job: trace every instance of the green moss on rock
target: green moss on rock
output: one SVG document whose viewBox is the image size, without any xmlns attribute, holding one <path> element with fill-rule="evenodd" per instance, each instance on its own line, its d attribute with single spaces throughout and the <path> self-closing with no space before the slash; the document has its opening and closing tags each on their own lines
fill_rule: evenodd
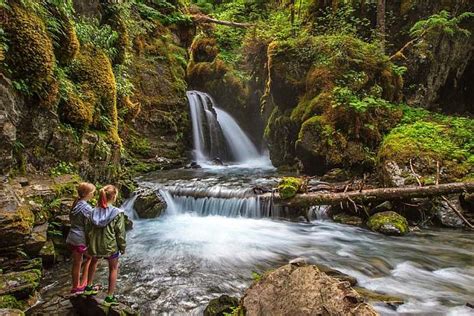
<svg viewBox="0 0 474 316">
<path fill-rule="evenodd" d="M 387 211 L 385 212 L 377 213 L 369 218 L 367 225 L 373 231 L 388 235 L 404 235 L 409 232 L 409 228 L 407 220 L 402 216 L 395 212 L 391 211 Z"/>
<path fill-rule="evenodd" d="M 278 187 L 278 190 L 281 198 L 287 200 L 285 199 L 290 199 L 294 197 L 297 193 L 305 191 L 304 190 L 304 183 L 305 183 L 303 179 L 292 177 L 285 177 L 280 180 Z"/>
<path fill-rule="evenodd" d="M 3 9 L 6 15 L 6 23 L 1 23 L 7 33 L 9 49 L 6 58 L 6 62 L 12 72 L 13 79 L 23 84 L 21 92 L 37 98 L 39 106 L 50 109 L 54 108 L 57 104 L 58 98 L 58 83 L 54 77 L 55 58 L 51 39 L 48 35 L 46 29 L 45 24 L 39 16 L 15 2 L 13 2 L 9 10 Z"/>
<path fill-rule="evenodd" d="M 95 47 L 86 45 L 81 48 L 80 53 L 71 65 L 70 75 L 72 80 L 78 85 L 83 97 L 83 104 L 92 104 L 94 109 L 92 127 L 103 131 L 107 131 L 110 142 L 121 145 L 121 140 L 118 134 L 117 92 L 115 79 L 111 63 L 106 54 L 101 50 Z"/>
</svg>

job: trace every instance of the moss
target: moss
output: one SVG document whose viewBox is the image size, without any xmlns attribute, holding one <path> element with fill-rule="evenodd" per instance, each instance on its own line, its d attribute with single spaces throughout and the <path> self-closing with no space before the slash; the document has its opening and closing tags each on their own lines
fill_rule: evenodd
<svg viewBox="0 0 474 316">
<path fill-rule="evenodd" d="M 391 211 L 387 211 L 385 212 L 377 213 L 369 218 L 367 225 L 371 230 L 382 233 L 390 235 L 404 235 L 409 232 L 408 222 L 404 217 L 395 212 Z"/>
<path fill-rule="evenodd" d="M 21 310 L 25 309 L 27 305 L 25 302 L 19 301 L 12 295 L 1 295 L 0 298 L 0 309 L 17 309 Z"/>
<path fill-rule="evenodd" d="M 191 60 L 195 62 L 213 62 L 217 56 L 219 52 L 219 50 L 217 46 L 216 39 L 212 38 L 204 37 L 196 37 L 193 42 L 191 46 Z"/>
<path fill-rule="evenodd" d="M 58 19 L 60 23 L 60 32 L 56 32 L 55 54 L 58 60 L 61 64 L 66 65 L 70 64 L 79 52 L 80 48 L 80 43 L 77 36 L 73 21 L 63 14 L 58 12 Z"/>
<path fill-rule="evenodd" d="M 285 177 L 280 180 L 278 187 L 278 190 L 281 198 L 287 200 L 285 199 L 290 199 L 294 197 L 297 193 L 302 192 L 304 191 L 304 187 L 305 183 L 303 179 L 292 177 Z"/>
<path fill-rule="evenodd" d="M 131 101 L 130 96 L 120 96 L 118 99 L 118 105 L 120 116 L 124 118 L 128 121 L 135 119 L 138 115 L 140 113 L 141 109 L 140 103 Z"/>
<path fill-rule="evenodd" d="M 85 129 L 91 125 L 93 121 L 94 108 L 94 104 L 90 102 L 84 101 L 78 94 L 73 87 L 73 83 L 65 83 L 72 87 L 65 92 L 65 97 L 61 101 L 58 108 L 58 112 L 63 122 L 69 123 L 75 127 Z"/>
<path fill-rule="evenodd" d="M 355 226 L 362 226 L 363 223 L 361 218 L 357 216 L 350 215 L 342 213 L 338 214 L 336 214 L 333 218 L 334 221 L 338 223 Z"/>
<path fill-rule="evenodd" d="M 5 29 L 9 42 L 9 49 L 6 57 L 6 61 L 12 72 L 13 79 L 22 83 L 27 86 L 21 91 L 38 99 L 39 106 L 50 109 L 56 106 L 58 99 L 58 84 L 54 77 L 55 60 L 52 42 L 47 33 L 45 25 L 39 16 L 16 3 L 11 3 L 11 10 L 6 10 L 7 14 Z"/>
<path fill-rule="evenodd" d="M 121 141 L 118 134 L 117 92 L 115 78 L 110 61 L 104 52 L 97 48 L 90 46 L 82 46 L 79 56 L 72 62 L 70 73 L 71 78 L 79 87 L 79 89 L 84 97 L 82 102 L 93 104 L 94 110 L 92 126 L 98 130 L 107 131 L 110 142 L 121 145 Z"/>
<path fill-rule="evenodd" d="M 391 160 L 401 165 L 407 165 L 410 161 L 415 162 L 418 167 L 416 171 L 422 175 L 425 182 L 432 182 L 437 173 L 437 163 L 442 168 L 441 181 L 459 181 L 474 171 L 474 156 L 473 152 L 474 146 L 474 119 L 449 117 L 424 111 L 412 110 L 405 110 L 404 123 L 394 129 L 385 137 L 378 153 L 378 160 L 379 166 Z"/>
</svg>

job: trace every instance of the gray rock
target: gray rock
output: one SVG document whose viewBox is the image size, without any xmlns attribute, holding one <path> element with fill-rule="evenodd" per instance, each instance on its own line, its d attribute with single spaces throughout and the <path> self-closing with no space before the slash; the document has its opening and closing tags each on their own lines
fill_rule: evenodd
<svg viewBox="0 0 474 316">
<path fill-rule="evenodd" d="M 139 194 L 134 204 L 134 208 L 137 214 L 141 218 L 153 218 L 158 217 L 165 211 L 166 207 L 166 202 L 158 194 L 151 190 L 147 190 Z"/>
<path fill-rule="evenodd" d="M 138 315 L 140 314 L 129 307 L 121 303 L 115 306 L 106 306 L 103 301 L 105 293 L 94 297 L 78 296 L 71 296 L 69 299 L 70 303 L 71 303 L 76 314 L 80 316 L 88 316 L 92 315 L 97 316 L 101 315 L 118 316 L 127 316 Z"/>
<path fill-rule="evenodd" d="M 455 228 L 460 228 L 465 226 L 464 222 L 460 219 L 445 200 L 440 198 L 438 198 L 433 201 L 433 211 L 437 219 L 443 226 Z M 458 211 L 462 212 L 463 210 L 461 206 L 459 198 L 456 194 L 452 196 L 448 196 L 447 198 L 450 204 L 455 207 Z"/>
<path fill-rule="evenodd" d="M 39 254 L 40 251 L 46 242 L 47 241 L 47 237 L 48 223 L 45 223 L 34 227 L 32 232 L 25 244 L 24 247 L 25 252 L 31 256 L 35 256 Z"/>
</svg>

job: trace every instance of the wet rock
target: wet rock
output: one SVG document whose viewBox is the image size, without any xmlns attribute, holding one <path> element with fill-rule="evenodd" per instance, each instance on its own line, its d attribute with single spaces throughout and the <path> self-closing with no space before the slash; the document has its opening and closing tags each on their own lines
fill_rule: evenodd
<svg viewBox="0 0 474 316">
<path fill-rule="evenodd" d="M 41 271 L 36 269 L 32 270 L 17 272 L 13 272 L 0 275 L 0 295 L 12 295 L 18 299 L 25 299 L 29 297 L 36 289 L 38 287 L 41 276 Z"/>
<path fill-rule="evenodd" d="M 139 194 L 134 204 L 134 208 L 137 214 L 141 218 L 154 218 L 158 217 L 165 211 L 166 207 L 166 202 L 158 194 L 153 191 L 146 191 Z"/>
<path fill-rule="evenodd" d="M 54 222 L 58 225 L 58 229 L 62 232 L 64 236 L 67 236 L 71 227 L 70 219 L 69 215 L 60 215 L 55 217 Z"/>
<path fill-rule="evenodd" d="M 393 205 L 390 201 L 386 201 L 376 206 L 371 210 L 370 209 L 370 214 L 375 214 L 380 212 L 389 211 L 393 209 Z"/>
<path fill-rule="evenodd" d="M 52 240 L 48 240 L 42 248 L 39 254 L 45 267 L 49 267 L 53 265 L 56 261 L 56 254 L 54 245 Z"/>
<path fill-rule="evenodd" d="M 214 158 L 211 162 L 213 164 L 219 166 L 223 166 L 224 164 L 222 160 L 219 158 L 218 157 Z"/>
<path fill-rule="evenodd" d="M 454 206 L 458 211 L 463 212 L 458 195 L 455 195 L 447 197 L 449 203 L 444 200 L 445 199 L 437 198 L 433 201 L 433 211 L 437 219 L 443 226 L 455 228 L 459 228 L 464 227 L 465 224 L 453 210 L 450 205 Z"/>
<path fill-rule="evenodd" d="M 139 315 L 138 313 L 129 307 L 121 303 L 115 306 L 107 306 L 104 302 L 104 294 L 93 297 L 79 296 L 73 296 L 69 298 L 69 300 L 73 307 L 75 313 L 80 316 L 89 316 L 93 315 L 96 316 L 103 315 L 116 316 Z"/>
<path fill-rule="evenodd" d="M 341 213 L 333 216 L 333 220 L 338 223 L 355 226 L 362 226 L 363 222 L 363 221 L 360 217 L 343 213 Z"/>
<path fill-rule="evenodd" d="M 325 274 L 314 265 L 302 266 L 286 265 L 264 276 L 247 290 L 241 301 L 241 305 L 246 311 L 247 315 L 378 315 L 372 307 L 363 302 L 363 298 L 354 290 L 350 286 L 348 282 L 342 282 Z"/>
<path fill-rule="evenodd" d="M 392 187 L 397 187 L 404 186 L 407 179 L 410 175 L 410 170 L 405 166 L 400 166 L 394 161 L 386 161 L 380 166 L 379 170 L 381 177 L 386 185 Z"/>
<path fill-rule="evenodd" d="M 337 270 L 321 264 L 315 264 L 321 272 L 323 272 L 328 275 L 332 277 L 341 281 L 348 282 L 351 286 L 355 286 L 357 284 L 357 280 L 356 278 L 346 274 Z"/>
<path fill-rule="evenodd" d="M 0 142 L 3 146 L 0 146 L 0 174 L 8 174 L 14 163 L 14 158 L 13 151 L 17 137 L 17 127 L 16 127 L 19 117 L 18 106 L 19 108 L 22 99 L 15 91 L 10 80 L 5 77 L 1 72 L 0 74 Z"/>
<path fill-rule="evenodd" d="M 32 232 L 25 244 L 24 247 L 25 252 L 31 256 L 37 256 L 40 251 L 46 242 L 47 241 L 47 237 L 48 223 L 43 223 L 45 224 L 39 225 L 34 227 Z"/>
<path fill-rule="evenodd" d="M 233 310 L 238 307 L 239 301 L 237 298 L 226 295 L 223 295 L 219 297 L 211 300 L 204 311 L 204 316 L 223 316 L 227 315 L 232 314 Z"/>
<path fill-rule="evenodd" d="M 346 170 L 338 168 L 334 168 L 325 173 L 321 179 L 322 181 L 333 182 L 342 182 L 348 180 L 350 176 Z"/>
<path fill-rule="evenodd" d="M 125 217 L 125 225 L 126 231 L 129 231 L 133 229 L 133 222 L 126 214 Z"/>
<path fill-rule="evenodd" d="M 194 161 L 189 164 L 185 166 L 187 167 L 185 168 L 190 169 L 198 169 L 202 168 L 201 165 L 200 165 L 196 162 Z"/>
<path fill-rule="evenodd" d="M 403 235 L 409 232 L 409 228 L 407 220 L 402 216 L 395 212 L 391 211 L 387 211 L 385 212 L 377 213 L 369 218 L 367 225 L 371 230 L 387 235 L 393 235 L 398 236 Z"/>
<path fill-rule="evenodd" d="M 1 308 L 0 311 L 0 316 L 24 316 L 25 314 L 24 312 L 18 309 L 6 308 Z"/>
<path fill-rule="evenodd" d="M 382 303 L 395 307 L 403 304 L 405 302 L 402 298 L 394 296 L 376 292 L 363 288 L 357 287 L 353 288 L 370 303 Z"/>
</svg>

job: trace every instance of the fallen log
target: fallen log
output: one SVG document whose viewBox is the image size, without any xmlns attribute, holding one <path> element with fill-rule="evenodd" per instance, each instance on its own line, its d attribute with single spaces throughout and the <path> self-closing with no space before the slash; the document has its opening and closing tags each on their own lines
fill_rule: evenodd
<svg viewBox="0 0 474 316">
<path fill-rule="evenodd" d="M 252 26 L 252 24 L 246 23 L 242 23 L 230 21 L 218 20 L 202 14 L 196 14 L 191 16 L 192 20 L 196 23 L 210 23 L 222 25 L 232 27 L 243 28 L 247 28 L 251 26 Z"/>
<path fill-rule="evenodd" d="M 474 192 L 474 182 L 469 182 L 465 183 L 452 183 L 420 187 L 381 188 L 358 191 L 352 191 L 337 193 L 314 193 L 298 194 L 290 200 L 282 200 L 277 193 L 272 198 L 275 203 L 291 206 L 295 206 L 300 207 L 318 205 L 332 205 L 348 201 L 358 203 L 365 203 L 392 200 L 405 200 L 413 198 L 417 198 L 439 196 L 464 192 L 469 193 Z M 268 193 L 263 196 L 272 197 Z"/>
</svg>

